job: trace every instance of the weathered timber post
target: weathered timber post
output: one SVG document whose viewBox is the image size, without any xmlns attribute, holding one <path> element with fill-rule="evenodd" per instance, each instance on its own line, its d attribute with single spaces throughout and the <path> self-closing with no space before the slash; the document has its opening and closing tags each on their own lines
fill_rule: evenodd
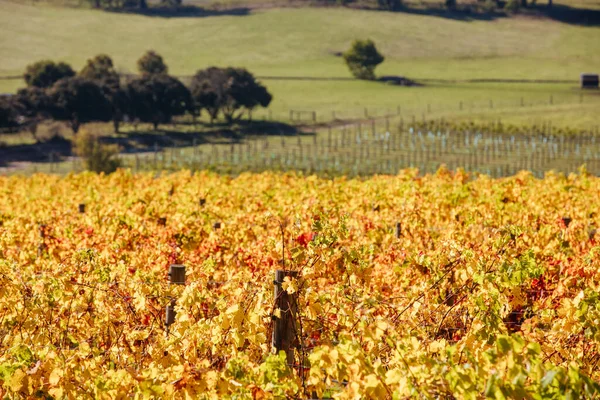
<svg viewBox="0 0 600 400">
<path fill-rule="evenodd" d="M 292 367 L 294 363 L 294 349 L 298 346 L 296 321 L 297 311 L 297 293 L 290 294 L 282 288 L 282 284 L 286 276 L 293 278 L 298 278 L 298 271 L 280 270 L 275 271 L 274 290 L 274 310 L 279 310 L 279 317 L 273 314 L 273 323 L 272 344 L 273 350 L 277 353 L 283 350 L 286 354 L 288 366 Z"/>
<path fill-rule="evenodd" d="M 171 284 L 177 284 L 184 285 L 185 283 L 186 269 L 184 265 L 178 264 L 172 264 L 174 265 L 170 265 L 168 275 L 169 275 L 169 279 Z"/>
<path fill-rule="evenodd" d="M 174 264 L 170 265 L 168 274 L 169 278 L 169 283 L 172 284 L 185 285 L 185 281 L 186 269 L 184 265 Z M 169 305 L 166 306 L 165 315 L 165 324 L 167 328 L 167 332 L 170 325 L 174 324 L 175 318 L 175 312 L 174 308 L 175 304 L 175 299 L 172 299 Z"/>
<path fill-rule="evenodd" d="M 79 213 L 83 214 L 84 212 L 85 214 L 85 205 L 86 204 L 82 203 L 78 205 L 78 209 Z"/>
</svg>

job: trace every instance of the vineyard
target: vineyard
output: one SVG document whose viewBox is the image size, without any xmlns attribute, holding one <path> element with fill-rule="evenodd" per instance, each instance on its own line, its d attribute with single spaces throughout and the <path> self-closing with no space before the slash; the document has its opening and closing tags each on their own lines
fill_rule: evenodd
<svg viewBox="0 0 600 400">
<path fill-rule="evenodd" d="M 208 398 L 296 398 L 395 399 L 418 398 L 496 399 L 597 398 L 600 392 L 600 249 L 597 244 L 599 180 L 585 170 L 566 176 L 549 172 L 542 180 L 525 171 L 501 180 L 482 176 L 472 180 L 465 171 L 441 169 L 422 178 L 411 168 L 393 176 L 374 176 L 368 179 L 326 178 L 278 173 L 242 174 L 234 178 L 211 173 L 182 171 L 171 175 L 137 174 L 122 170 L 108 176 L 85 173 L 63 177 L 38 174 L 28 177 L 0 177 L 0 398 Z M 292 348 L 274 355 L 271 343 L 274 325 L 292 311 L 275 306 L 274 286 L 294 301 Z M 183 285 L 170 284 L 168 272 L 173 264 L 186 266 Z M 275 270 L 288 271 L 282 281 L 275 280 Z M 166 311 L 172 314 L 165 325 Z"/>
<path fill-rule="evenodd" d="M 418 168 L 421 173 L 434 173 L 444 164 L 450 169 L 463 168 L 468 172 L 482 173 L 494 177 L 512 176 L 521 170 L 529 170 L 537 177 L 542 177 L 549 170 L 566 173 L 575 172 L 584 163 L 591 174 L 600 174 L 600 134 L 594 131 L 575 135 L 556 134 L 531 131 L 527 133 L 495 132 L 483 126 L 449 130 L 446 123 L 430 122 L 406 126 L 403 122 L 392 128 L 388 119 L 385 125 L 378 125 L 373 121 L 365 125 L 358 123 L 309 135 L 301 135 L 257 138 L 236 143 L 193 146 L 185 148 L 167 147 L 156 151 L 122 157 L 123 165 L 135 170 L 177 170 L 184 168 L 195 170 L 211 169 L 223 173 L 236 174 L 245 171 L 261 172 L 267 170 L 293 171 L 332 176 L 363 176 L 375 174 L 393 174 L 404 168 Z"/>
</svg>

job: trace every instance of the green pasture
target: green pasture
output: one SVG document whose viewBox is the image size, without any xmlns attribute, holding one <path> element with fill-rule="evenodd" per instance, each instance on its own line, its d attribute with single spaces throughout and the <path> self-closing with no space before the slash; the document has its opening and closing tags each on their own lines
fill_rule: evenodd
<svg viewBox="0 0 600 400">
<path fill-rule="evenodd" d="M 600 27 L 518 15 L 488 17 L 420 12 L 389 12 L 332 8 L 249 8 L 246 15 L 233 15 L 219 2 L 194 2 L 220 11 L 207 16 L 165 17 L 105 12 L 82 7 L 58 7 L 29 2 L 0 0 L 0 76 L 20 75 L 28 63 L 47 58 L 65 61 L 80 69 L 88 58 L 99 53 L 111 54 L 120 72 L 135 72 L 136 59 L 146 50 L 153 49 L 164 56 L 172 74 L 186 77 L 207 66 L 244 66 L 261 78 L 275 97 L 270 109 L 271 118 L 286 121 L 290 110 L 315 111 L 320 122 L 333 119 L 362 117 L 366 107 L 368 116 L 392 113 L 399 107 L 406 118 L 439 117 L 457 120 L 502 120 L 507 122 L 529 124 L 544 120 L 559 125 L 587 129 L 599 124 L 600 96 L 593 92 L 581 96 L 577 80 L 581 72 L 600 71 Z M 309 78 L 351 78 L 350 73 L 337 53 L 346 50 L 354 38 L 372 38 L 387 59 L 377 70 L 378 75 L 401 75 L 425 84 L 418 87 L 398 87 L 381 83 L 352 80 L 313 80 Z M 570 83 L 468 83 L 463 81 L 474 79 L 566 80 Z M 0 80 L 0 92 L 13 92 L 24 83 L 19 80 Z M 564 5 L 594 8 L 592 1 L 582 0 L 576 4 L 565 0 Z M 272 80 L 267 77 L 303 77 L 307 80 Z M 266 115 L 267 111 L 261 110 L 257 114 Z"/>
<path fill-rule="evenodd" d="M 471 19 L 461 20 L 436 16 L 333 8 L 287 8 L 250 10 L 248 15 L 228 15 L 225 10 L 221 16 L 166 18 L 114 13 L 85 9 L 36 6 L 4 0 L 0 0 L 0 56 L 0 75 L 20 75 L 27 64 L 45 58 L 64 60 L 79 69 L 88 58 L 98 53 L 109 53 L 122 72 L 134 72 L 136 59 L 147 49 L 153 49 L 164 56 L 173 74 L 187 75 L 210 65 L 226 65 L 245 66 L 258 75 L 271 75 L 321 77 L 350 77 L 349 73 L 342 60 L 333 53 L 346 50 L 354 38 L 372 38 L 387 58 L 377 72 L 416 78 L 470 79 L 479 78 L 543 79 L 560 79 L 577 80 L 580 72 L 597 70 L 600 60 L 600 39 L 600 28 L 567 24 L 545 19 L 515 16 L 486 20 Z"/>
</svg>

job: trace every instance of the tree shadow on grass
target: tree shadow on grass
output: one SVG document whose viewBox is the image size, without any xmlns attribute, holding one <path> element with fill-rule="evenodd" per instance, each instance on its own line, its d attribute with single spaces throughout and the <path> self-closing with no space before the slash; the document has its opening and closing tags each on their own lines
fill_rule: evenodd
<svg viewBox="0 0 600 400">
<path fill-rule="evenodd" d="M 107 144 L 115 144 L 121 147 L 121 152 L 130 154 L 159 151 L 169 148 L 179 148 L 202 145 L 215 144 L 238 144 L 243 142 L 245 138 L 253 139 L 266 136 L 285 136 L 310 135 L 314 133 L 307 133 L 295 126 L 275 121 L 250 121 L 244 120 L 232 125 L 221 123 L 210 124 L 201 122 L 197 124 L 198 131 L 181 130 L 181 124 L 159 126 L 158 130 L 138 130 L 117 136 L 102 137 L 101 142 Z M 41 163 L 56 162 L 73 155 L 70 141 L 61 137 L 57 137 L 46 142 L 0 147 L 0 167 L 8 167 L 11 163 L 22 162 L 30 162 Z"/>
<path fill-rule="evenodd" d="M 151 17 L 168 18 L 199 18 L 225 16 L 246 16 L 251 13 L 251 9 L 247 7 L 243 7 L 229 8 L 220 10 L 212 9 L 206 9 L 201 7 L 195 6 L 165 7 L 158 6 L 144 9 L 134 8 L 120 8 L 104 9 L 105 12 L 124 14 L 133 14 Z"/>
<path fill-rule="evenodd" d="M 493 21 L 498 19 L 507 17 L 507 14 L 501 10 L 497 11 L 485 12 L 475 9 L 468 5 L 449 10 L 447 7 L 441 6 L 412 7 L 406 6 L 399 8 L 396 12 L 401 13 L 442 18 L 465 22 L 478 21 Z"/>
<path fill-rule="evenodd" d="M 533 9 L 543 15 L 551 19 L 564 23 L 576 25 L 592 27 L 595 26 L 600 26 L 600 10 L 587 9 L 583 8 L 576 8 L 561 4 L 554 4 L 552 8 L 550 8 L 540 5 L 535 6 Z M 589 40 L 594 40 L 591 34 Z"/>
<path fill-rule="evenodd" d="M 246 138 L 255 138 L 259 136 L 284 136 L 307 135 L 295 126 L 275 121 L 246 121 L 239 121 L 234 125 L 219 122 L 212 124 L 202 122 L 160 126 L 157 130 L 140 130 L 134 131 L 120 137 L 104 137 L 102 142 L 120 145 L 124 152 L 129 153 L 153 151 L 168 148 L 175 148 L 211 144 L 239 144 Z M 178 125 L 197 125 L 198 131 L 178 129 Z"/>
<path fill-rule="evenodd" d="M 0 167 L 8 167 L 11 163 L 24 162 L 46 163 L 60 160 L 62 158 L 71 155 L 71 142 L 61 137 L 55 137 L 50 140 L 33 144 L 26 144 L 10 146 L 0 147 Z"/>
<path fill-rule="evenodd" d="M 449 9 L 441 4 L 437 5 L 425 5 L 413 6 L 405 4 L 396 10 L 392 11 L 382 9 L 373 11 L 386 12 L 393 12 L 435 17 L 449 19 L 466 22 L 477 21 L 493 21 L 502 18 L 506 18 L 512 15 L 503 10 L 503 8 L 507 0 L 498 0 L 497 7 L 495 11 L 488 11 L 483 8 L 483 3 L 464 5 L 458 4 L 455 9 Z M 555 4 L 550 8 L 544 4 L 530 4 L 527 8 L 521 9 L 520 15 L 536 17 L 545 17 L 557 21 L 569 24 L 585 26 L 596 26 L 600 25 L 600 10 L 593 9 L 572 7 L 564 4 Z"/>
</svg>

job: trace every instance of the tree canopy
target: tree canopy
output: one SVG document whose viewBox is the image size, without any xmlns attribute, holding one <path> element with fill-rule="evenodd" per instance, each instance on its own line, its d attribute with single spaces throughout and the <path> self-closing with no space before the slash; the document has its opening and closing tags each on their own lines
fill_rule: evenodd
<svg viewBox="0 0 600 400">
<path fill-rule="evenodd" d="M 17 113 L 13 104 L 10 98 L 4 96 L 0 96 L 0 128 L 12 128 L 18 125 L 17 117 Z"/>
<path fill-rule="evenodd" d="M 343 57 L 353 75 L 359 79 L 374 80 L 375 76 L 374 71 L 375 67 L 384 61 L 384 57 L 380 54 L 372 40 L 368 39 L 366 40 L 355 40 L 349 50 L 343 54 Z"/>
<path fill-rule="evenodd" d="M 68 121 L 75 133 L 79 130 L 80 124 L 95 121 L 110 121 L 112 117 L 112 108 L 109 100 L 106 96 L 101 87 L 94 81 L 80 77 L 72 77 L 70 78 L 65 78 L 55 83 L 48 93 L 50 101 L 50 113 L 55 120 Z"/>
<path fill-rule="evenodd" d="M 137 62 L 138 70 L 142 75 L 163 74 L 168 74 L 168 68 L 163 59 L 162 56 L 151 50 L 148 50 Z"/>
<path fill-rule="evenodd" d="M 168 123 L 172 121 L 173 116 L 182 115 L 189 111 L 192 111 L 192 102 L 190 91 L 177 79 L 164 74 L 146 75 L 129 82 L 125 90 L 128 101 L 129 107 L 128 111 L 131 116 L 143 122 L 148 122 L 153 123 L 155 130 L 160 123 Z"/>
<path fill-rule="evenodd" d="M 115 133 L 119 132 L 119 127 L 128 106 L 128 100 L 124 91 L 121 87 L 119 75 L 115 69 L 112 59 L 108 55 L 100 54 L 89 60 L 79 74 L 80 77 L 93 81 L 100 86 L 111 105 L 112 111 L 112 119 Z"/>
<path fill-rule="evenodd" d="M 42 60 L 26 67 L 26 70 L 24 74 L 24 79 L 28 86 L 33 86 L 43 88 L 51 87 L 53 84 L 61 79 L 75 76 L 75 72 L 71 67 L 71 66 L 63 62 L 56 63 L 50 60 Z"/>
<path fill-rule="evenodd" d="M 242 68 L 225 68 L 211 67 L 207 69 L 198 71 L 193 78 L 191 84 L 191 90 L 195 107 L 200 110 L 205 108 L 213 120 L 218 117 L 220 111 L 228 122 L 239 119 L 244 110 L 251 110 L 259 106 L 268 107 L 273 97 L 263 85 L 258 82 L 250 72 Z"/>
<path fill-rule="evenodd" d="M 102 86 L 108 86 L 112 88 L 116 88 L 119 87 L 119 76 L 114 67 L 112 59 L 108 55 L 100 54 L 88 60 L 86 64 L 79 73 L 79 76 L 86 79 L 95 81 Z"/>
</svg>

